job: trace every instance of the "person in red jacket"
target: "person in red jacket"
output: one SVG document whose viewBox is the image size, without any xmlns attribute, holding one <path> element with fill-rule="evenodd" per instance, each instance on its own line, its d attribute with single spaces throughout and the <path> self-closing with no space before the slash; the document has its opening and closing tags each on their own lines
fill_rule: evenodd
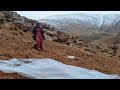
<svg viewBox="0 0 120 90">
<path fill-rule="evenodd" d="M 40 23 L 37 23 L 36 27 L 33 29 L 34 39 L 36 40 L 37 46 L 38 51 L 39 50 L 43 50 L 43 29 Z"/>
</svg>

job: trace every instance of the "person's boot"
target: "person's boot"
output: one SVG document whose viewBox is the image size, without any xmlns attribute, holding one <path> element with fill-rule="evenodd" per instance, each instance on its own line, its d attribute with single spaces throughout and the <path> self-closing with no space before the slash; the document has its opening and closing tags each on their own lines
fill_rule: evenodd
<svg viewBox="0 0 120 90">
<path fill-rule="evenodd" d="M 40 51 L 43 51 L 45 49 L 41 48 Z"/>
<path fill-rule="evenodd" d="M 40 52 L 40 48 L 36 48 L 39 50 Z"/>
<path fill-rule="evenodd" d="M 34 44 L 34 48 L 36 49 L 37 48 L 37 44 Z"/>
</svg>

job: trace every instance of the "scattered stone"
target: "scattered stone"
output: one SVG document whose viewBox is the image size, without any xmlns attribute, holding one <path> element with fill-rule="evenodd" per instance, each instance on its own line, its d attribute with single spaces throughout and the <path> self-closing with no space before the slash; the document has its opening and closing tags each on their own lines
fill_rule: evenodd
<svg viewBox="0 0 120 90">
<path fill-rule="evenodd" d="M 67 56 L 67 58 L 71 59 L 75 59 L 75 56 Z"/>
</svg>

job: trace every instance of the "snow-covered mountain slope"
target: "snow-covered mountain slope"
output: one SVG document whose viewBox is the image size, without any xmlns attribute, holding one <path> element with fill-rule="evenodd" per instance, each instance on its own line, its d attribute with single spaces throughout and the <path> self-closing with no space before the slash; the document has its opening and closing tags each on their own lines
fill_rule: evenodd
<svg viewBox="0 0 120 90">
<path fill-rule="evenodd" d="M 67 32 L 69 31 L 77 28 L 79 30 L 95 30 L 109 32 L 118 32 L 120 31 L 119 27 L 120 29 L 120 14 L 100 14 L 102 15 L 98 14 L 92 14 L 83 13 L 79 14 L 71 14 L 59 15 L 55 15 L 44 18 L 39 20 L 40 22 L 44 22 L 48 24 L 52 25 L 61 30 L 64 31 L 66 30 Z"/>
</svg>

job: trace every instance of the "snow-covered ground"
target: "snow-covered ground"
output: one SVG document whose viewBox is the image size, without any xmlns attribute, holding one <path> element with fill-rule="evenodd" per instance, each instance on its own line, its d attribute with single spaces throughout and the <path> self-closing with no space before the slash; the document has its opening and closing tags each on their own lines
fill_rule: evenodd
<svg viewBox="0 0 120 90">
<path fill-rule="evenodd" d="M 11 73 L 16 72 L 24 76 L 34 79 L 119 79 L 120 77 L 116 75 L 108 75 L 94 70 L 90 70 L 74 66 L 66 65 L 62 63 L 55 60 L 49 58 L 41 59 L 33 59 L 35 58 L 27 59 L 19 59 L 13 58 L 11 59 L 6 61 L 0 60 L 0 70 L 4 72 Z"/>
</svg>

